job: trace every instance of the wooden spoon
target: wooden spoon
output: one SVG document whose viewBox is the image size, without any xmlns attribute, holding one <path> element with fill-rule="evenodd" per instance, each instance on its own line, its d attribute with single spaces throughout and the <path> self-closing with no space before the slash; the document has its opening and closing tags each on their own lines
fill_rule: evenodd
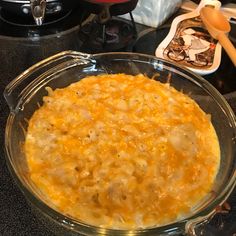
<svg viewBox="0 0 236 236">
<path fill-rule="evenodd" d="M 210 7 L 203 7 L 200 11 L 200 16 L 209 33 L 210 33 L 213 38 L 218 39 L 220 43 L 223 47 L 231 59 L 235 67 L 236 65 L 236 49 L 226 35 L 231 29 L 230 25 L 227 19 L 226 18 L 220 11 Z"/>
</svg>

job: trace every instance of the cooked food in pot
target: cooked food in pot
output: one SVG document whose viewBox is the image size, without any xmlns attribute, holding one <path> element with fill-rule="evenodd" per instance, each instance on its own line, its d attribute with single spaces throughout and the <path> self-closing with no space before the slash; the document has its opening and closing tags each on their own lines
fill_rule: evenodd
<svg viewBox="0 0 236 236">
<path fill-rule="evenodd" d="M 44 104 L 36 111 L 30 119 L 24 147 L 29 169 L 30 177 L 39 190 L 44 194 L 49 204 L 62 213 L 76 219 L 92 225 L 118 229 L 133 229 L 164 225 L 178 220 L 190 214 L 193 208 L 211 191 L 218 168 L 220 159 L 220 150 L 217 136 L 208 115 L 188 96 L 171 87 L 168 83 L 164 84 L 140 74 L 135 76 L 123 74 L 106 74 L 95 76 L 89 76 L 65 88 L 53 90 L 47 87 L 48 95 L 44 97 Z"/>
</svg>

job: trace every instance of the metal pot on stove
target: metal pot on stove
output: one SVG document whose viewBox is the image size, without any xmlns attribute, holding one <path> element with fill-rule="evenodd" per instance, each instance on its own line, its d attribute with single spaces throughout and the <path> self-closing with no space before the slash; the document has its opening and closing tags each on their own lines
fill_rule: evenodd
<svg viewBox="0 0 236 236">
<path fill-rule="evenodd" d="M 0 8 L 1 8 L 8 12 L 16 14 L 22 17 L 32 17 L 32 14 L 37 25 L 41 25 L 43 22 L 44 17 L 47 15 L 54 15 L 71 10 L 80 1 L 72 0 L 0 0 Z"/>
</svg>

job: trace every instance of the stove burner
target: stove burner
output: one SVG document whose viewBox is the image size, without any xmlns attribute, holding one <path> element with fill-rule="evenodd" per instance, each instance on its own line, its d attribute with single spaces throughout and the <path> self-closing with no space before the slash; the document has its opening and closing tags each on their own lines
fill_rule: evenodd
<svg viewBox="0 0 236 236">
<path fill-rule="evenodd" d="M 19 16 L 11 12 L 1 9 L 0 12 L 0 20 L 4 21 L 6 23 L 14 26 L 27 27 L 37 27 L 37 25 L 35 23 L 35 19 L 34 21 L 33 17 L 27 16 Z M 70 11 L 66 12 L 61 12 L 55 15 L 46 15 L 44 20 L 43 25 L 44 26 L 51 24 L 56 23 L 63 20 L 64 19 L 72 12 Z"/>
<path fill-rule="evenodd" d="M 82 27 L 79 34 L 80 39 L 82 42 L 81 51 L 89 53 L 109 52 L 112 51 L 132 51 L 132 46 L 135 40 L 136 36 L 136 29 L 134 24 L 121 19 L 114 19 L 109 20 L 106 24 L 102 24 L 98 23 L 95 19 L 94 21 L 90 22 Z"/>
<path fill-rule="evenodd" d="M 55 15 L 46 15 L 43 25 L 37 26 L 34 21 L 33 17 L 28 17 L 20 16 L 0 8 L 0 38 L 2 36 L 22 38 L 30 38 L 34 39 L 39 37 L 52 35 L 60 33 L 64 33 L 70 30 L 70 31 L 75 27 L 79 28 L 82 22 L 88 17 L 90 13 L 83 7 L 79 6 L 71 10 L 59 13 Z"/>
</svg>

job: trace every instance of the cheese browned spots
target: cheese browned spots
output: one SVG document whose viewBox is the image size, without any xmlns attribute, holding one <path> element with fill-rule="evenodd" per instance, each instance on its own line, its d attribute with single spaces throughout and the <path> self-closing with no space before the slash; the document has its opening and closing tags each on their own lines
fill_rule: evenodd
<svg viewBox="0 0 236 236">
<path fill-rule="evenodd" d="M 25 143 L 25 153 L 27 158 L 31 179 L 47 198 L 50 204 L 64 214 L 93 225 L 121 229 L 133 229 L 141 227 L 158 226 L 172 222 L 191 213 L 191 208 L 199 202 L 211 189 L 217 172 L 220 159 L 220 151 L 217 137 L 209 118 L 192 99 L 170 86 L 150 79 L 141 74 L 136 76 L 121 74 L 112 74 L 87 77 L 63 89 L 49 90 L 49 95 L 44 98 L 44 104 L 35 112 L 30 120 Z"/>
</svg>

